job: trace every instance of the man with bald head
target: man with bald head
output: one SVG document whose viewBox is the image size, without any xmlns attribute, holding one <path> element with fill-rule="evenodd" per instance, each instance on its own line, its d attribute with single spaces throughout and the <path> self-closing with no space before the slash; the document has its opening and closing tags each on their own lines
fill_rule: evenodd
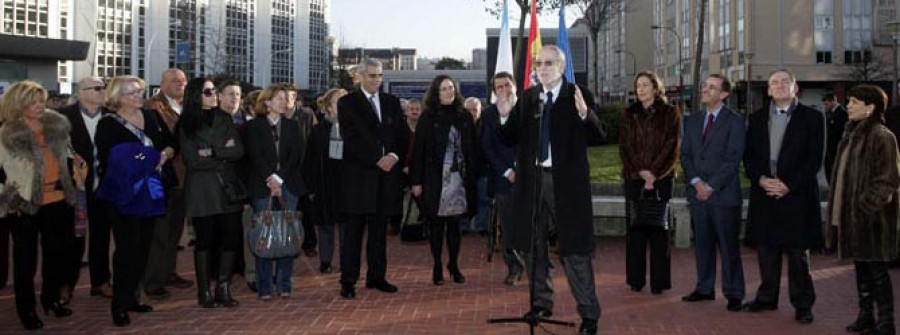
<svg viewBox="0 0 900 335">
<path fill-rule="evenodd" d="M 179 154 L 172 161 L 177 181 L 176 185 L 167 185 L 167 215 L 157 222 L 151 242 L 150 253 L 144 280 L 144 290 L 148 297 L 155 300 L 166 299 L 171 295 L 164 286 L 172 286 L 178 288 L 187 288 L 192 286 L 192 282 L 179 276 L 175 272 L 177 253 L 177 245 L 183 232 L 185 217 L 185 208 L 183 196 L 183 183 L 185 175 L 185 168 L 182 158 Z M 163 71 L 160 86 L 161 91 L 146 101 L 145 108 L 156 109 L 171 132 L 175 133 L 174 129 L 182 110 L 182 101 L 187 80 L 184 72 L 176 68 L 171 68 Z"/>
<path fill-rule="evenodd" d="M 108 211 L 103 207 L 103 203 L 95 198 L 95 191 L 98 184 L 98 180 L 95 173 L 96 151 L 93 140 L 97 125 L 102 115 L 102 104 L 106 90 L 106 85 L 100 77 L 88 77 L 80 80 L 77 85 L 75 94 L 77 99 L 76 103 L 59 109 L 60 113 L 66 116 L 72 125 L 70 134 L 72 145 L 77 155 L 85 160 L 88 171 L 85 182 L 85 187 L 87 196 L 89 239 L 89 254 L 88 258 L 91 284 L 91 296 L 97 296 L 112 297 L 112 291 L 110 287 L 110 266 L 109 258 L 110 236 L 110 222 L 104 214 Z M 78 280 L 82 256 L 85 248 L 85 236 L 77 231 L 73 250 L 69 251 L 70 261 L 65 262 L 73 267 L 66 272 L 67 276 L 64 280 L 67 286 L 61 297 L 71 296 L 71 292 Z"/>
</svg>

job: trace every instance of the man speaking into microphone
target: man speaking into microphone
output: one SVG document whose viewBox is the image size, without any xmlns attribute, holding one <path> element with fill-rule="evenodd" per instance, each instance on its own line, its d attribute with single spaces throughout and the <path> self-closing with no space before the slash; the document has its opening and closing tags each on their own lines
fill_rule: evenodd
<svg viewBox="0 0 900 335">
<path fill-rule="evenodd" d="M 603 138 L 598 116 L 591 109 L 594 105 L 592 93 L 562 79 L 566 63 L 565 55 L 556 45 L 546 45 L 533 62 L 540 84 L 526 90 L 516 106 L 507 117 L 501 117 L 500 137 L 505 141 L 516 145 L 516 188 L 513 197 L 515 211 L 513 220 L 515 228 L 511 233 L 514 249 L 524 251 L 530 278 L 534 282 L 535 288 L 530 315 L 540 317 L 551 317 L 553 307 L 553 291 L 549 274 L 548 234 L 554 231 L 559 235 L 559 250 L 566 276 L 577 303 L 577 310 L 582 319 L 580 334 L 595 334 L 601 312 L 595 288 L 592 260 L 595 246 L 588 160 L 586 150 L 588 138 Z M 529 252 L 536 252 L 534 259 Z M 532 207 L 536 214 L 532 219 Z"/>
</svg>

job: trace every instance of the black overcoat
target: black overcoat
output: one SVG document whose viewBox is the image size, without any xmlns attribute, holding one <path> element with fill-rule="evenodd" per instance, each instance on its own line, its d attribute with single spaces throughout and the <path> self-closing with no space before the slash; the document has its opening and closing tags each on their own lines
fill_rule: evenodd
<svg viewBox="0 0 900 335">
<path fill-rule="evenodd" d="M 465 216 L 472 216 L 476 214 L 478 205 L 477 196 L 476 179 L 479 167 L 476 130 L 472 116 L 461 107 L 457 109 L 447 106 L 441 106 L 439 110 L 424 112 L 416 127 L 414 146 L 409 168 L 410 184 L 423 186 L 420 204 L 420 212 L 426 215 L 436 216 L 440 206 L 444 160 L 451 125 L 455 126 L 461 137 L 461 149 L 464 163 L 463 176 L 468 210 Z"/>
<path fill-rule="evenodd" d="M 825 133 L 825 123 L 822 113 L 805 105 L 797 103 L 791 110 L 792 115 L 786 129 L 777 163 L 777 176 L 789 189 L 789 193 L 780 199 L 768 196 L 758 183 L 761 176 L 775 177 L 770 168 L 769 141 L 769 106 L 759 109 L 749 116 L 744 162 L 751 184 L 748 219 L 748 225 L 753 230 L 746 233 L 755 235 L 757 244 L 795 248 L 809 248 L 821 245 L 823 234 L 820 203 L 818 193 L 817 173 L 823 161 Z"/>
<path fill-rule="evenodd" d="M 307 193 L 301 174 L 301 161 L 303 157 L 305 148 L 297 123 L 286 118 L 282 118 L 279 122 L 280 127 L 279 142 L 277 154 L 270 122 L 266 116 L 260 116 L 248 121 L 245 125 L 244 139 L 246 184 L 249 196 L 251 200 L 269 197 L 270 191 L 266 184 L 266 179 L 275 172 L 283 180 L 285 188 L 295 196 L 299 198 Z"/>
<path fill-rule="evenodd" d="M 380 213 L 386 215 L 396 215 L 402 212 L 401 185 L 402 161 L 395 164 L 389 172 L 382 171 L 376 164 L 385 154 L 394 153 L 400 159 L 405 157 L 408 137 L 407 130 L 399 100 L 395 96 L 385 93 L 380 93 L 378 98 L 381 112 L 381 121 L 361 89 L 357 89 L 339 100 L 338 105 L 340 129 L 344 144 L 344 169 L 341 182 L 340 201 L 340 209 L 347 214 L 376 214 L 379 204 L 381 208 Z"/>
<path fill-rule="evenodd" d="M 595 248 L 589 170 L 586 148 L 589 138 L 603 137 L 600 122 L 596 114 L 590 107 L 594 106 L 592 93 L 581 87 L 582 94 L 589 108 L 588 117 L 582 121 L 575 107 L 575 84 L 563 82 L 560 92 L 553 105 L 550 122 L 550 146 L 552 154 L 554 191 L 560 254 L 564 256 L 591 254 Z M 536 150 L 539 140 L 540 119 L 535 117 L 541 103 L 539 97 L 542 87 L 538 85 L 525 91 L 507 121 L 499 129 L 500 138 L 516 145 L 516 183 L 514 195 L 514 224 L 516 229 L 511 232 L 514 248 L 527 251 L 530 247 L 532 214 L 535 192 L 534 183 L 536 176 Z"/>
</svg>

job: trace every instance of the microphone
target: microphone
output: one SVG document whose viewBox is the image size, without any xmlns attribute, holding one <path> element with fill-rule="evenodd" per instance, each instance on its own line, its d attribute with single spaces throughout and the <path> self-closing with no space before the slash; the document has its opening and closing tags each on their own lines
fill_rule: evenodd
<svg viewBox="0 0 900 335">
<path fill-rule="evenodd" d="M 542 89 L 539 95 L 539 99 L 540 103 L 538 105 L 537 111 L 534 116 L 536 119 L 540 119 L 542 117 L 543 111 L 544 106 L 547 100 L 547 95 Z"/>
</svg>

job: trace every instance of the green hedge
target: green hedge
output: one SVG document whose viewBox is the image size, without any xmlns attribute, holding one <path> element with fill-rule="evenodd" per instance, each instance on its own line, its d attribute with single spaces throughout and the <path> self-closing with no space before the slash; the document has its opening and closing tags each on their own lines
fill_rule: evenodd
<svg viewBox="0 0 900 335">
<path fill-rule="evenodd" d="M 624 103 L 617 102 L 615 103 L 610 103 L 599 108 L 599 117 L 604 127 L 607 137 L 607 143 L 612 144 L 618 144 L 618 133 L 622 114 L 625 107 Z"/>
</svg>

